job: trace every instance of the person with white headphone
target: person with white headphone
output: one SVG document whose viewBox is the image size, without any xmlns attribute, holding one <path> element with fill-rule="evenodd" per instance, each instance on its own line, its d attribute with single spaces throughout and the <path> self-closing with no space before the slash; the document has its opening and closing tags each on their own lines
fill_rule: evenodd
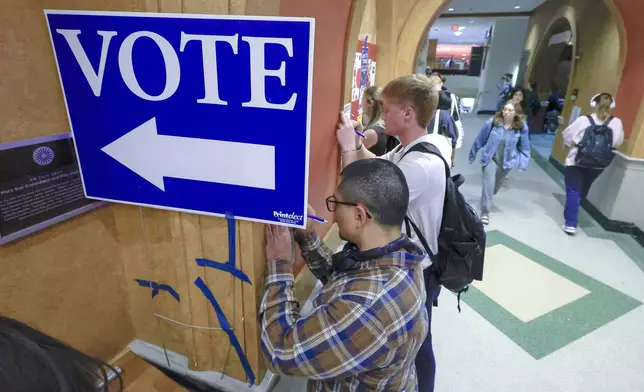
<svg viewBox="0 0 644 392">
<path fill-rule="evenodd" d="M 565 206 L 563 231 L 570 235 L 575 235 L 578 223 L 578 214 L 581 203 L 587 196 L 593 183 L 611 162 L 614 156 L 614 151 L 623 143 L 624 137 L 623 123 L 620 119 L 612 116 L 610 112 L 616 105 L 614 97 L 608 93 L 601 93 L 591 97 L 590 106 L 595 110 L 591 115 L 580 117 L 565 129 L 563 133 L 563 144 L 570 148 L 565 160 L 566 202 Z"/>
</svg>

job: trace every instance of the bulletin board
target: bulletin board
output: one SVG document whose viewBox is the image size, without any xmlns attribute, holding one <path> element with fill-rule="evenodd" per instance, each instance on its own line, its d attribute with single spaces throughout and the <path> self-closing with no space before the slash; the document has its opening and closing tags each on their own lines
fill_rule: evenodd
<svg viewBox="0 0 644 392">
<path fill-rule="evenodd" d="M 351 119 L 362 121 L 362 107 L 361 102 L 364 91 L 370 86 L 375 85 L 377 46 L 369 42 L 369 37 L 365 35 L 364 39 L 358 41 L 356 49 L 353 71 L 352 84 Z"/>
</svg>

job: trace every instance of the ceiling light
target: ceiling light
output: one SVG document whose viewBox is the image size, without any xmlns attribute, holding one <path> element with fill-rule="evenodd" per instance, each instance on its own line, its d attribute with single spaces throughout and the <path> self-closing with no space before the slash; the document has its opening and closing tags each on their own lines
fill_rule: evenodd
<svg viewBox="0 0 644 392">
<path fill-rule="evenodd" d="M 472 20 L 470 20 L 469 23 L 472 24 L 475 22 Z"/>
<path fill-rule="evenodd" d="M 466 54 L 462 54 L 463 57 L 466 57 L 468 55 Z"/>
<path fill-rule="evenodd" d="M 465 29 L 467 27 L 463 26 L 459 26 L 458 29 L 458 31 L 461 31 Z"/>
<path fill-rule="evenodd" d="M 456 36 L 459 36 L 463 34 L 461 31 L 458 31 L 454 32 L 455 37 Z"/>
<path fill-rule="evenodd" d="M 455 10 L 453 9 L 455 8 L 449 8 L 448 11 L 450 11 L 450 12 Z"/>
<path fill-rule="evenodd" d="M 518 6 L 514 6 L 514 9 L 520 9 L 521 7 L 517 5 Z"/>
</svg>

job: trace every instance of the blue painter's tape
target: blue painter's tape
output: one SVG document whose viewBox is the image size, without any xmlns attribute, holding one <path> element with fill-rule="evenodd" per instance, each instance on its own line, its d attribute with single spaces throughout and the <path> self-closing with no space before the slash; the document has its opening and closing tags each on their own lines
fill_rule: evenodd
<svg viewBox="0 0 644 392">
<path fill-rule="evenodd" d="M 228 239 L 229 257 L 228 261 L 224 263 L 202 258 L 196 260 L 197 264 L 200 266 L 208 267 L 227 272 L 244 282 L 251 284 L 250 280 L 247 275 L 236 267 L 236 228 L 234 215 L 230 212 L 226 212 L 226 216 L 228 228 Z"/>
<path fill-rule="evenodd" d="M 156 282 L 145 280 L 135 279 L 140 286 L 145 287 L 152 288 L 152 298 L 156 297 L 160 291 L 166 291 L 172 296 L 180 303 L 180 297 L 179 293 L 170 286 L 166 284 L 160 284 Z"/>
<path fill-rule="evenodd" d="M 196 259 L 196 261 L 199 266 L 208 267 L 230 273 L 232 275 L 244 282 L 251 284 L 250 280 L 246 274 L 240 270 L 228 263 L 223 263 L 206 259 Z"/>
<path fill-rule="evenodd" d="M 194 283 L 202 292 L 211 304 L 215 312 L 221 327 L 227 334 L 230 342 L 237 354 L 243 367 L 247 377 L 249 380 L 249 385 L 253 385 L 255 382 L 255 376 L 246 356 L 226 317 L 212 292 L 201 278 L 199 276 Z"/>
<path fill-rule="evenodd" d="M 227 211 L 226 216 L 228 228 L 228 246 L 229 252 L 228 265 L 229 263 L 234 269 L 236 265 L 236 230 L 235 219 L 233 214 Z"/>
</svg>

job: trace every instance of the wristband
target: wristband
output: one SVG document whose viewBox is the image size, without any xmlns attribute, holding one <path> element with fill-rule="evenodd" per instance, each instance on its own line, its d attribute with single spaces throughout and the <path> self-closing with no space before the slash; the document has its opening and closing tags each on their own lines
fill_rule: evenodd
<svg viewBox="0 0 644 392">
<path fill-rule="evenodd" d="M 346 150 L 342 151 L 341 154 L 350 153 L 348 152 L 358 151 L 362 149 L 363 148 L 363 144 L 361 143 L 359 147 L 354 149 Z"/>
</svg>

